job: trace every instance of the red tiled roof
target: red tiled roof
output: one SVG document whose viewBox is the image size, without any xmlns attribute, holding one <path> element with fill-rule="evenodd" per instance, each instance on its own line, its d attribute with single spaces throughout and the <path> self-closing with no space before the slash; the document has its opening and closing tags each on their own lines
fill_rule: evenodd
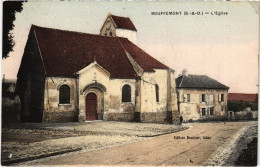
<svg viewBox="0 0 260 167">
<path fill-rule="evenodd" d="M 256 102 L 257 104 L 258 100 L 258 94 L 250 94 L 234 93 L 229 93 L 228 98 L 229 101 L 239 101 L 252 102 Z"/>
<path fill-rule="evenodd" d="M 134 25 L 130 19 L 130 18 L 125 17 L 121 17 L 113 15 L 111 15 L 112 18 L 117 27 L 120 28 L 132 30 L 137 31 L 137 30 Z"/>
<path fill-rule="evenodd" d="M 157 60 L 151 56 L 134 44 L 130 42 L 130 41 L 125 38 L 120 38 L 120 40 L 122 44 L 124 47 L 137 63 L 138 64 L 145 70 L 143 71 L 155 71 L 152 69 L 163 69 L 170 68 L 168 67 Z"/>
<path fill-rule="evenodd" d="M 96 60 L 98 64 L 99 64 L 111 74 L 111 77 L 118 78 L 133 78 L 137 76 L 134 70 L 132 65 L 127 57 L 124 49 L 131 54 L 137 63 L 146 71 L 151 71 L 155 68 L 169 68 L 156 60 L 136 46 L 129 41 L 125 38 L 113 37 L 94 35 L 83 33 L 74 32 L 33 26 L 39 46 L 43 60 L 43 62 L 47 77 L 48 76 L 74 76 L 74 74 Z M 124 46 L 122 48 L 121 42 Z"/>
</svg>

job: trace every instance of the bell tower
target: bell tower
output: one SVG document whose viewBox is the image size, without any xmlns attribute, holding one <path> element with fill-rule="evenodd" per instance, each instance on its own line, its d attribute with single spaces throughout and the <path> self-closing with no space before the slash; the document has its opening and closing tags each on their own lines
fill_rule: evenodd
<svg viewBox="0 0 260 167">
<path fill-rule="evenodd" d="M 118 37 L 122 37 L 126 38 L 130 41 L 135 44 L 137 44 L 137 30 L 131 20 L 127 17 L 122 17 L 113 15 L 109 13 L 100 31 L 100 35 L 105 36 Z"/>
<path fill-rule="evenodd" d="M 100 35 L 105 36 L 111 36 L 115 37 L 116 35 L 116 28 L 115 24 L 112 19 L 110 14 L 109 13 L 100 31 Z"/>
</svg>

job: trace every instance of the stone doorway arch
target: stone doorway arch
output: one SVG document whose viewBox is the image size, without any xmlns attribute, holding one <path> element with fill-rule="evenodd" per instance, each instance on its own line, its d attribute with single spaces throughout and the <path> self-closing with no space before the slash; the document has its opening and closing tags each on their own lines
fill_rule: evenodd
<svg viewBox="0 0 260 167">
<path fill-rule="evenodd" d="M 104 95 L 106 91 L 106 89 L 102 84 L 98 83 L 92 83 L 94 84 L 90 84 L 84 87 L 83 92 L 84 101 L 80 101 L 80 106 L 82 106 L 80 110 L 79 117 L 79 121 L 83 121 L 98 120 L 103 120 L 104 110 Z M 93 111 L 95 106 L 95 105 L 89 107 L 88 105 L 87 107 L 87 103 L 95 103 L 95 98 L 93 94 L 97 95 L 96 96 L 96 111 L 97 115 L 95 120 L 93 115 L 92 114 L 93 118 L 89 118 L 89 115 L 87 115 L 89 109 Z M 89 108 L 93 107 L 92 108 L 92 109 Z M 89 96 L 91 95 L 92 97 Z"/>
</svg>

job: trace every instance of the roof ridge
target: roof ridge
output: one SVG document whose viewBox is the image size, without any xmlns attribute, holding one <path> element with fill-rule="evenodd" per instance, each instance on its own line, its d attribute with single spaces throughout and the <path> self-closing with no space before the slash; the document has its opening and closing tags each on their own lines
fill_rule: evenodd
<svg viewBox="0 0 260 167">
<path fill-rule="evenodd" d="M 119 42 L 121 47 L 122 47 L 125 52 L 126 52 L 126 49 L 125 48 L 117 36 L 115 37 L 117 38 Z"/>
<path fill-rule="evenodd" d="M 32 24 L 32 27 L 40 28 L 45 29 L 52 30 L 56 31 L 54 30 L 59 31 L 66 32 L 80 34 L 86 35 L 97 36 L 104 38 L 119 38 L 128 39 L 124 37 L 119 37 L 115 36 L 117 37 L 109 36 L 104 36 L 96 34 L 92 34 L 88 33 L 75 31 L 65 30 L 55 28 L 43 27 L 35 25 Z"/>
<path fill-rule="evenodd" d="M 209 75 L 203 74 L 205 75 L 194 74 L 190 74 L 188 75 L 195 76 L 200 76 L 208 78 L 213 80 L 223 85 L 225 85 L 221 83 L 217 80 L 208 76 Z"/>
<path fill-rule="evenodd" d="M 180 83 L 179 87 L 181 87 L 184 77 L 184 75 L 180 76 L 182 77 L 181 83 Z"/>
<path fill-rule="evenodd" d="M 160 63 L 166 67 L 169 68 L 169 67 L 155 58 L 149 54 L 141 48 L 130 41 L 126 38 L 128 42 L 129 41 L 130 42 L 135 46 L 141 50 L 141 52 L 142 52 L 149 56 L 154 60 Z M 154 69 L 156 69 L 155 67 Z"/>
<path fill-rule="evenodd" d="M 130 17 L 127 17 L 114 15 L 110 13 L 110 16 L 114 17 L 113 16 L 115 17 L 126 18 L 130 19 Z"/>
<path fill-rule="evenodd" d="M 229 87 L 221 83 L 215 79 L 212 78 L 206 75 L 195 75 L 189 74 L 188 76 L 182 75 L 177 78 L 179 80 L 178 85 L 178 87 L 186 88 L 190 87 L 191 88 L 209 88 L 218 89 L 229 89 Z M 186 79 L 184 78 L 187 77 Z"/>
<path fill-rule="evenodd" d="M 138 75 L 134 69 L 133 65 L 127 56 L 127 52 L 126 54 L 127 51 L 118 37 L 117 36 L 118 42 L 119 40 L 120 45 L 123 49 L 126 57 L 127 57 L 127 59 L 130 63 L 131 64 L 134 71 L 135 71 L 136 75 Z M 139 65 L 138 62 L 137 64 Z"/>
<path fill-rule="evenodd" d="M 209 77 L 207 75 L 199 74 L 189 74 L 187 75 L 194 76 L 204 76 Z"/>
<path fill-rule="evenodd" d="M 65 32 L 69 32 L 81 34 L 95 35 L 97 34 L 93 34 L 81 32 L 68 30 L 59 29 L 55 28 L 45 27 L 39 26 L 32 24 L 33 27 L 42 28 L 43 29 L 56 30 Z"/>
<path fill-rule="evenodd" d="M 110 14 L 107 16 L 110 16 L 112 20 L 115 24 L 115 25 L 117 28 L 121 28 L 130 30 L 137 31 L 137 30 L 134 24 L 130 18 L 131 17 L 126 17 L 118 16 Z"/>
<path fill-rule="evenodd" d="M 39 43 L 36 31 L 34 30 L 36 29 L 31 27 L 32 32 L 33 30 L 33 35 L 35 38 L 38 48 L 40 55 L 41 60 L 42 62 L 45 75 L 47 74 L 46 71 L 46 66 L 43 59 L 41 48 L 39 44 Z"/>
</svg>

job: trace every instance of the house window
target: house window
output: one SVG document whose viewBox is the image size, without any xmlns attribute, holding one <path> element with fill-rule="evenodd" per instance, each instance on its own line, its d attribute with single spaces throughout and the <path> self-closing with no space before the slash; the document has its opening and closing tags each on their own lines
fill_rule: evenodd
<svg viewBox="0 0 260 167">
<path fill-rule="evenodd" d="M 206 109 L 204 108 L 202 108 L 202 116 L 205 116 L 206 114 Z"/>
<path fill-rule="evenodd" d="M 205 102 L 205 94 L 202 94 L 202 98 L 201 101 L 204 102 Z"/>
<path fill-rule="evenodd" d="M 70 104 L 70 87 L 67 85 L 62 85 L 61 87 L 60 85 L 59 92 L 59 104 Z"/>
<path fill-rule="evenodd" d="M 157 84 L 155 85 L 156 97 L 156 102 L 159 102 L 159 88 Z"/>
<path fill-rule="evenodd" d="M 224 106 L 222 106 L 222 111 L 224 111 Z"/>
<path fill-rule="evenodd" d="M 190 102 L 190 94 L 187 94 L 187 102 Z"/>
<path fill-rule="evenodd" d="M 128 85 L 124 85 L 122 89 L 122 102 L 131 102 L 131 87 Z"/>
<path fill-rule="evenodd" d="M 224 99 L 224 94 L 221 94 L 221 100 L 223 103 Z"/>
<path fill-rule="evenodd" d="M 210 115 L 214 115 L 214 111 L 212 106 L 210 109 Z"/>
</svg>

